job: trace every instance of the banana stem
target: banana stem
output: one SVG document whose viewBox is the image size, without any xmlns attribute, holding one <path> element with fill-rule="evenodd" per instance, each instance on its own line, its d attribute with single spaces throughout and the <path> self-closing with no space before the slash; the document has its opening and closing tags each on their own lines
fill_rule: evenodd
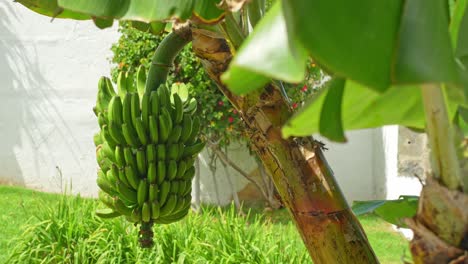
<svg viewBox="0 0 468 264">
<path fill-rule="evenodd" d="M 462 177 L 460 169 L 460 166 L 455 145 L 455 138 L 453 126 L 450 123 L 442 89 L 440 85 L 432 84 L 428 84 L 421 87 L 426 119 L 426 128 L 430 143 L 432 155 L 433 171 L 434 176 L 440 180 L 445 186 L 452 190 L 462 189 Z"/>
<path fill-rule="evenodd" d="M 140 227 L 139 236 L 138 240 L 140 244 L 141 248 L 150 248 L 152 247 L 154 243 L 153 240 L 153 236 L 154 234 L 152 230 L 153 222 L 151 221 L 149 222 L 142 222 L 141 226 Z"/>
<path fill-rule="evenodd" d="M 149 69 L 148 76 L 145 89 L 148 92 L 157 90 L 161 84 L 163 84 L 166 82 L 169 71 L 173 64 L 175 58 L 186 45 L 191 41 L 191 36 L 190 29 L 187 25 L 179 28 L 175 29 L 169 34 L 167 35 L 157 48 L 153 56 L 150 68 Z"/>
</svg>

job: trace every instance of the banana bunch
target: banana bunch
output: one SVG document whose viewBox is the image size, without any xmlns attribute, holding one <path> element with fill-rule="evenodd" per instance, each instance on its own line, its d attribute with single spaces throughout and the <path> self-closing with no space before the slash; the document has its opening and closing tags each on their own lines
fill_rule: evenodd
<svg viewBox="0 0 468 264">
<path fill-rule="evenodd" d="M 198 117 L 193 117 L 197 107 L 193 99 L 184 102 L 177 93 L 172 93 L 163 85 L 155 91 L 145 92 L 146 75 L 141 67 L 135 77 L 120 72 L 115 92 L 110 80 L 103 76 L 99 81 L 96 105 L 94 109 L 101 131 L 94 136 L 96 147 L 96 155 L 99 166 L 97 182 L 100 189 L 99 198 L 108 208 L 99 210 L 95 213 L 102 218 L 125 216 L 128 221 L 141 224 L 154 223 L 166 224 L 177 221 L 187 215 L 191 204 L 191 183 L 195 173 L 194 158 L 206 145 L 198 139 L 200 124 Z"/>
</svg>

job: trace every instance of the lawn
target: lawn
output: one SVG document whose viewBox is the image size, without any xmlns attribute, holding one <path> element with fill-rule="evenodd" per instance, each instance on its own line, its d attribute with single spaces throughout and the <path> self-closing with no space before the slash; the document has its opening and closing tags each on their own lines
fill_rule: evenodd
<svg viewBox="0 0 468 264">
<path fill-rule="evenodd" d="M 43 193 L 16 187 L 0 186 L 0 263 L 40 263 L 110 263 L 229 263 L 311 263 L 304 247 L 286 211 L 282 210 L 263 212 L 258 208 L 252 208 L 248 217 L 238 217 L 234 209 L 230 207 L 225 208 L 205 207 L 200 214 L 190 214 L 188 218 L 174 224 L 155 227 L 155 248 L 150 251 L 138 249 L 136 238 L 137 229 L 122 219 L 102 220 L 92 214 L 98 204 L 95 200 L 77 197 Z M 407 249 L 408 242 L 399 234 L 393 231 L 390 225 L 373 216 L 369 215 L 360 218 L 375 251 L 382 263 L 401 263 L 402 256 L 409 256 Z M 14 257 L 7 259 L 14 252 Z"/>
</svg>

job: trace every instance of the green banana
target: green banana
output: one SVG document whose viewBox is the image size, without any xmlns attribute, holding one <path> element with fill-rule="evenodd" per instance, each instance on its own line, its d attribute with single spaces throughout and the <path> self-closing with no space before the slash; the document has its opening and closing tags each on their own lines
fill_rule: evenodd
<svg viewBox="0 0 468 264">
<path fill-rule="evenodd" d="M 180 124 L 183 118 L 183 103 L 180 97 L 177 93 L 175 93 L 173 94 L 174 104 L 174 108 L 175 106 L 174 113 L 174 120 L 175 124 Z"/>
<path fill-rule="evenodd" d="M 139 184 L 137 192 L 137 197 L 138 203 L 141 207 L 148 198 L 148 193 L 149 189 L 147 180 L 146 179 L 142 179 Z"/>
<path fill-rule="evenodd" d="M 154 200 L 151 203 L 151 218 L 154 219 L 158 219 L 160 215 L 160 206 L 158 202 Z"/>
<path fill-rule="evenodd" d="M 116 95 L 117 96 L 113 96 L 109 104 L 108 113 L 108 119 L 109 123 L 114 122 L 118 125 L 121 125 L 123 122 L 123 107 L 122 102 L 120 96 Z"/>
<path fill-rule="evenodd" d="M 145 202 L 142 207 L 141 213 L 142 217 L 141 218 L 143 222 L 149 222 L 151 219 L 151 205 L 147 202 Z"/>
<path fill-rule="evenodd" d="M 159 141 L 163 143 L 167 142 L 167 140 L 171 132 L 171 123 L 170 118 L 164 115 L 160 115 L 158 120 L 159 120 L 158 126 L 159 128 L 158 133 L 159 131 Z"/>
<path fill-rule="evenodd" d="M 160 106 L 160 104 L 157 92 L 156 91 L 152 91 L 150 95 L 151 108 L 151 112 L 150 115 L 152 115 L 156 117 L 159 116 Z"/>
<path fill-rule="evenodd" d="M 179 160 L 178 162 L 178 166 L 177 170 L 176 179 L 182 179 L 186 169 L 187 165 L 186 161 L 184 160 Z"/>
<path fill-rule="evenodd" d="M 113 163 L 106 157 L 105 156 L 102 150 L 102 146 L 98 146 L 96 154 L 98 164 L 100 169 L 105 173 L 110 169 Z"/>
<path fill-rule="evenodd" d="M 184 112 L 192 115 L 196 112 L 197 108 L 197 102 L 195 98 L 191 98 L 190 100 L 185 102 L 186 107 L 184 108 Z"/>
<path fill-rule="evenodd" d="M 134 168 L 136 168 L 137 167 L 136 160 L 135 156 L 134 156 L 131 148 L 127 147 L 126 147 L 123 149 L 125 162 L 128 166 L 129 165 Z"/>
<path fill-rule="evenodd" d="M 136 223 L 141 222 L 142 218 L 141 220 L 141 210 L 137 207 L 133 209 L 130 216 L 131 222 L 132 222 Z"/>
<path fill-rule="evenodd" d="M 198 117 L 194 117 L 192 121 L 192 129 L 191 133 L 189 137 L 184 143 L 185 143 L 188 145 L 189 145 L 193 144 L 196 140 L 198 136 L 200 128 L 200 120 Z"/>
<path fill-rule="evenodd" d="M 95 212 L 96 215 L 101 218 L 105 219 L 114 218 L 122 215 L 122 214 L 118 212 L 108 208 L 104 208 L 106 209 L 97 209 Z"/>
<path fill-rule="evenodd" d="M 189 138 L 191 134 L 192 130 L 192 119 L 190 115 L 188 114 L 184 114 L 182 122 L 182 129 L 180 139 L 181 142 L 185 143 Z"/>
<path fill-rule="evenodd" d="M 112 138 L 116 144 L 125 145 L 127 144 L 121 129 L 121 125 L 119 125 L 113 122 L 110 122 L 108 128 L 109 133 Z M 106 139 L 106 133 L 104 132 L 104 136 Z"/>
<path fill-rule="evenodd" d="M 137 78 L 137 82 L 136 84 L 138 93 L 140 97 L 144 94 L 145 90 L 147 76 L 146 78 L 146 71 L 143 65 L 140 65 L 137 71 L 137 75 L 136 80 Z"/>
<path fill-rule="evenodd" d="M 148 167 L 147 177 L 148 181 L 152 184 L 156 183 L 157 179 L 157 175 L 156 164 L 153 162 L 151 162 Z"/>
<path fill-rule="evenodd" d="M 141 112 L 140 99 L 138 93 L 132 93 L 131 96 L 131 116 L 133 121 L 133 125 L 135 125 L 135 119 L 139 119 L 141 116 Z"/>
<path fill-rule="evenodd" d="M 130 72 L 126 72 L 126 87 L 127 93 L 132 93 L 136 92 L 136 88 L 134 84 L 134 74 Z"/>
<path fill-rule="evenodd" d="M 130 188 L 126 186 L 122 183 L 118 183 L 116 186 L 117 191 L 119 195 L 119 197 L 131 204 L 136 204 L 138 203 L 137 192 L 133 189 Z"/>
<path fill-rule="evenodd" d="M 191 180 L 191 179 L 184 182 L 186 182 L 185 187 L 185 188 L 182 193 L 183 196 L 188 195 L 191 193 L 192 187 L 191 182 L 192 184 Z"/>
<path fill-rule="evenodd" d="M 96 133 L 95 133 L 93 137 L 94 144 L 96 147 L 104 142 L 102 139 L 101 134 L 100 132 Z"/>
<path fill-rule="evenodd" d="M 110 182 L 108 181 L 106 176 L 102 170 L 99 170 L 98 172 L 98 176 L 96 182 L 99 188 L 103 191 L 110 195 L 113 195 L 115 192 L 114 188 Z"/>
<path fill-rule="evenodd" d="M 183 101 L 177 91 L 170 92 L 166 86 L 162 85 L 152 92 L 145 90 L 147 76 L 144 67 L 140 66 L 135 76 L 128 72 L 119 74 L 117 84 L 117 96 L 110 79 L 103 77 L 99 80 L 96 104 L 94 109 L 101 132 L 93 136 L 96 147 L 96 156 L 100 169 L 96 180 L 100 189 L 98 198 L 109 208 L 95 211 L 97 216 L 108 218 L 124 215 L 129 222 L 138 223 L 154 221 L 156 223 L 170 223 L 181 219 L 188 214 L 191 200 L 191 182 L 195 173 L 194 162 L 195 155 L 203 149 L 204 145 L 198 138 L 200 127 L 200 119 L 192 116 L 196 112 L 197 103 L 195 99 Z"/>
<path fill-rule="evenodd" d="M 114 151 L 111 147 L 107 141 L 102 144 L 102 150 L 105 156 L 106 157 L 113 162 L 116 162 L 116 160 L 115 156 Z"/>
<path fill-rule="evenodd" d="M 175 194 L 177 195 L 179 190 L 179 185 L 180 187 L 179 181 L 171 181 L 171 188 L 170 193 Z"/>
<path fill-rule="evenodd" d="M 122 111 L 123 123 L 130 124 L 132 124 L 133 123 L 132 118 L 132 105 L 131 107 L 132 100 L 132 96 L 130 93 L 126 93 L 124 97 L 123 96 Z"/>
<path fill-rule="evenodd" d="M 103 76 L 99 79 L 98 86 L 98 91 L 96 103 L 96 111 L 100 113 L 104 113 L 106 110 L 113 95 L 114 94 L 109 93 L 109 91 L 107 87 L 107 84 L 108 78 Z"/>
<path fill-rule="evenodd" d="M 123 201 L 119 198 L 118 197 L 114 197 L 113 200 L 113 202 L 115 210 L 123 215 L 127 216 L 131 215 L 133 209 L 125 205 Z"/>
<path fill-rule="evenodd" d="M 166 146 L 162 144 L 158 144 L 160 145 L 157 145 L 156 149 L 157 153 L 157 156 L 158 160 L 162 161 L 166 160 Z"/>
<path fill-rule="evenodd" d="M 125 72 L 121 71 L 118 76 L 117 79 L 117 87 L 118 95 L 122 97 L 127 93 L 127 83 L 126 76 Z"/>
<path fill-rule="evenodd" d="M 99 113 L 98 116 L 98 124 L 101 129 L 102 129 L 103 126 L 107 124 L 107 120 L 103 113 Z"/>
<path fill-rule="evenodd" d="M 166 108 L 171 106 L 169 94 L 167 87 L 164 85 L 162 85 L 157 89 L 159 101 L 160 107 L 162 109 Z"/>
<path fill-rule="evenodd" d="M 167 175 L 168 179 L 172 181 L 172 180 L 176 178 L 177 172 L 177 162 L 174 160 L 170 160 L 167 166 Z"/>
<path fill-rule="evenodd" d="M 177 182 L 179 183 L 178 186 L 178 190 L 177 192 L 179 196 L 183 196 L 184 193 L 187 187 L 186 184 L 187 186 L 187 181 L 182 180 L 182 181 Z"/>
<path fill-rule="evenodd" d="M 119 142 L 115 137 L 111 135 L 109 127 L 110 126 L 106 124 L 102 126 L 101 133 L 104 140 L 105 141 L 109 143 L 109 145 L 114 146 L 115 146 L 119 143 L 116 142 Z"/>
<path fill-rule="evenodd" d="M 189 166 L 191 167 L 187 168 L 186 172 L 184 174 L 183 179 L 188 180 L 192 180 L 194 176 L 196 171 L 195 172 L 195 167 L 193 166 Z"/>
<path fill-rule="evenodd" d="M 177 203 L 177 196 L 173 194 L 171 194 L 167 199 L 167 201 L 161 206 L 160 211 L 160 215 L 161 217 L 169 215 L 174 209 Z"/>
<path fill-rule="evenodd" d="M 185 144 L 181 142 L 180 142 L 177 144 L 178 148 L 178 154 L 176 158 L 176 160 L 180 160 L 182 158 L 182 154 L 183 154 L 185 148 Z"/>
<path fill-rule="evenodd" d="M 125 169 L 125 176 L 128 182 L 132 188 L 136 190 L 138 187 L 140 179 L 139 178 L 133 166 L 126 166 Z"/>
<path fill-rule="evenodd" d="M 161 217 L 156 220 L 155 219 L 155 223 L 162 224 L 169 224 L 180 220 L 185 217 L 188 214 L 190 206 L 191 205 L 183 207 L 183 209 L 178 212 L 174 214 L 168 215 L 170 216 Z"/>
<path fill-rule="evenodd" d="M 172 117 L 170 111 L 171 111 L 170 108 L 163 108 L 162 107 L 160 117 L 161 115 L 166 117 L 167 126 L 169 131 L 172 131 L 173 127 L 175 124 L 172 119 Z"/>
<path fill-rule="evenodd" d="M 113 163 L 109 171 L 107 171 L 106 176 L 110 183 L 115 186 L 117 182 L 120 182 L 119 173 L 117 166 L 114 164 Z"/>
<path fill-rule="evenodd" d="M 124 167 L 118 169 L 118 177 L 120 181 L 121 182 L 128 186 L 128 187 L 132 187 L 133 189 L 133 187 L 128 181 L 127 176 L 126 176 Z"/>
<path fill-rule="evenodd" d="M 176 125 L 173 129 L 168 139 L 168 143 L 177 143 L 179 141 L 182 131 L 182 127 L 180 125 Z"/>
<path fill-rule="evenodd" d="M 205 142 L 199 142 L 190 146 L 186 146 L 184 149 L 183 153 L 181 157 L 183 158 L 193 156 L 197 154 L 202 151 L 205 146 Z"/>
<path fill-rule="evenodd" d="M 139 117 L 134 120 L 134 126 L 139 140 L 140 144 L 144 146 L 148 144 L 148 139 L 142 122 Z"/>
<path fill-rule="evenodd" d="M 179 154 L 179 149 L 178 144 L 171 144 L 173 145 L 168 145 L 166 149 L 167 149 L 167 158 L 169 159 L 176 160 L 178 158 Z"/>
<path fill-rule="evenodd" d="M 137 168 L 140 175 L 145 175 L 147 171 L 146 170 L 146 162 L 145 151 L 142 149 L 138 149 L 136 152 L 136 158 Z"/>
<path fill-rule="evenodd" d="M 149 116 L 151 115 L 150 102 L 150 97 L 149 93 L 144 93 L 141 99 L 141 116 L 143 125 L 146 131 L 148 130 L 149 126 Z"/>
<path fill-rule="evenodd" d="M 112 82 L 109 78 L 105 77 L 107 92 L 111 97 L 116 95 L 116 93 L 112 84 Z"/>
<path fill-rule="evenodd" d="M 155 145 L 151 144 L 148 144 L 146 148 L 146 155 L 147 163 L 149 164 L 153 162 L 157 161 L 157 156 L 156 149 Z"/>
<path fill-rule="evenodd" d="M 152 143 L 153 143 L 157 144 L 159 140 L 159 134 L 160 134 L 158 130 L 158 124 L 154 116 L 150 116 L 149 119 L 149 128 L 150 136 Z"/>
<path fill-rule="evenodd" d="M 156 184 L 150 184 L 149 189 L 149 201 L 156 201 L 159 190 L 158 185 Z"/>
<path fill-rule="evenodd" d="M 160 185 L 160 189 L 158 195 L 158 201 L 160 204 L 164 204 L 165 203 L 170 191 L 171 187 L 171 185 L 169 181 L 165 181 Z"/>
<path fill-rule="evenodd" d="M 166 166 L 164 161 L 158 161 L 157 166 L 157 177 L 156 181 L 159 185 L 160 184 L 167 178 L 166 175 Z"/>
<path fill-rule="evenodd" d="M 138 137 L 136 132 L 130 123 L 125 123 L 123 124 L 122 125 L 122 130 L 124 138 L 128 145 L 135 147 L 138 147 L 140 144 L 139 140 L 138 142 Z"/>
<path fill-rule="evenodd" d="M 114 209 L 114 207 L 113 200 L 111 196 L 105 192 L 101 190 L 99 190 L 98 193 L 98 198 L 103 204 L 112 209 Z"/>
<path fill-rule="evenodd" d="M 125 166 L 125 162 L 124 153 L 122 147 L 119 145 L 118 144 L 115 148 L 115 152 L 114 154 L 116 163 L 119 168 L 123 168 Z"/>
<path fill-rule="evenodd" d="M 184 159 L 186 164 L 186 169 L 190 168 L 189 167 L 194 165 L 195 161 L 195 156 L 192 156 L 188 157 Z"/>
<path fill-rule="evenodd" d="M 185 199 L 180 196 L 178 196 L 176 205 L 175 206 L 175 207 L 171 213 L 171 216 L 180 212 L 183 208 L 185 204 Z"/>
</svg>

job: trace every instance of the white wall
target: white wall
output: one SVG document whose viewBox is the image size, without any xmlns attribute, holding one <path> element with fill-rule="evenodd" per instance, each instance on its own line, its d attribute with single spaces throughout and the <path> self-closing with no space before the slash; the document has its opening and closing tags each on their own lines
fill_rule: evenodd
<svg viewBox="0 0 468 264">
<path fill-rule="evenodd" d="M 95 193 L 97 188 L 94 183 L 95 175 L 95 156 L 92 137 L 98 128 L 92 111 L 98 78 L 102 75 L 109 75 L 110 67 L 108 60 L 111 54 L 109 50 L 112 43 L 119 39 L 116 29 L 99 30 L 89 21 L 80 22 L 56 19 L 52 23 L 50 18 L 36 14 L 13 1 L 0 1 L 0 96 L 2 100 L 0 106 L 0 181 L 24 185 L 33 188 L 51 191 L 60 191 L 60 182 L 57 166 L 62 171 L 64 178 L 73 183 L 74 191 L 87 195 Z"/>
</svg>

